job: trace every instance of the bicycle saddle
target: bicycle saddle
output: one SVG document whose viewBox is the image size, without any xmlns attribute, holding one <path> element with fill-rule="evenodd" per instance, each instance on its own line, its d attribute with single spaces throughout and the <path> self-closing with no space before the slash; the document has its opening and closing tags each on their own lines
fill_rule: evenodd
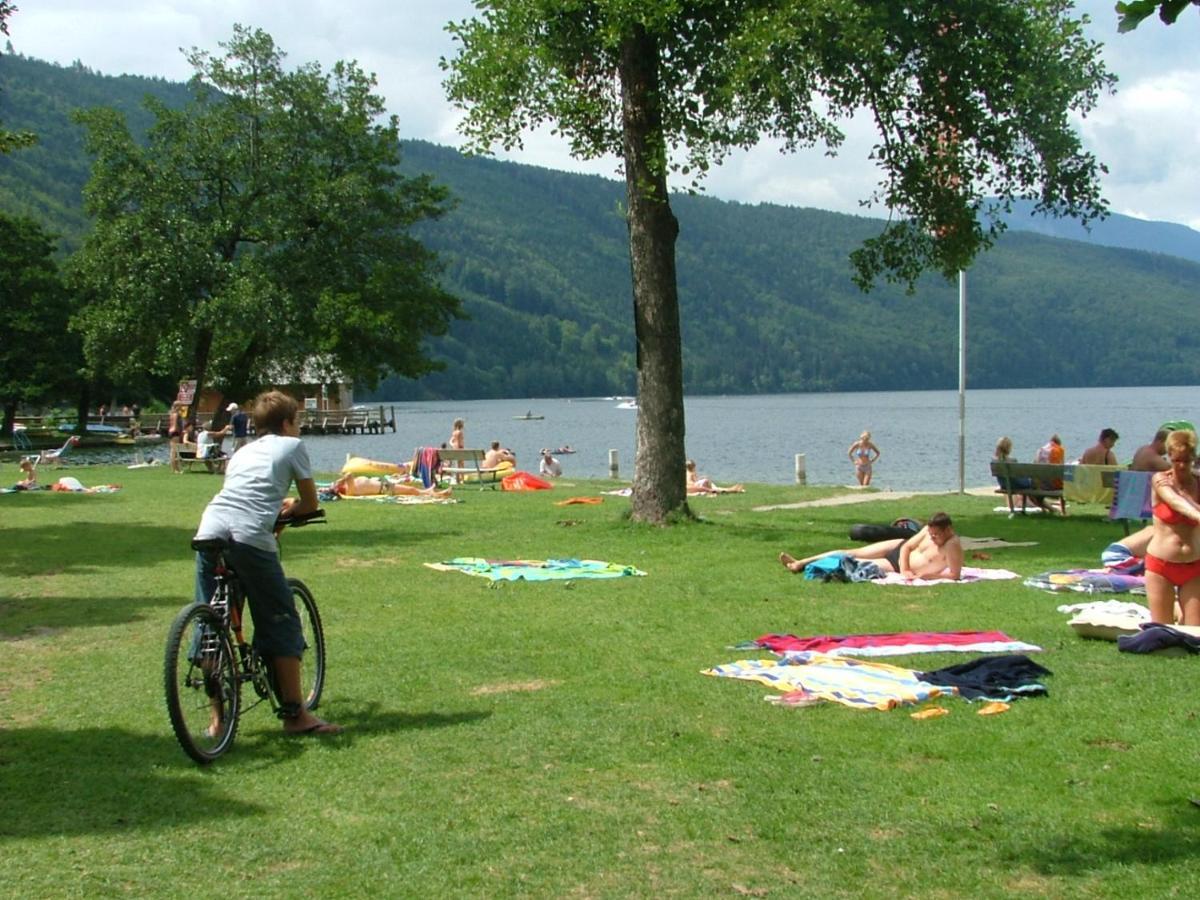
<svg viewBox="0 0 1200 900">
<path fill-rule="evenodd" d="M 221 551 L 226 549 L 230 546 L 230 542 L 223 538 L 209 538 L 207 539 L 192 539 L 191 546 L 193 550 L 204 553 L 209 553 Z"/>
</svg>

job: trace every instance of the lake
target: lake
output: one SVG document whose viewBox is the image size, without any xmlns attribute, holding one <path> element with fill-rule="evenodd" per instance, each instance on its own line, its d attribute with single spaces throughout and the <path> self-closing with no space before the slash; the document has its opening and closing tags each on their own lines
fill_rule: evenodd
<svg viewBox="0 0 1200 900">
<path fill-rule="evenodd" d="M 954 490 L 958 488 L 958 402 L 956 390 L 695 397 L 686 398 L 687 451 L 703 473 L 722 483 L 740 481 L 785 484 L 794 483 L 794 455 L 804 453 L 809 484 L 852 484 L 855 478 L 845 451 L 862 430 L 870 430 L 883 455 L 875 467 L 874 486 L 887 489 Z M 485 447 L 494 439 L 515 450 L 520 468 L 536 473 L 539 448 L 570 444 L 579 452 L 560 457 L 565 477 L 607 477 L 609 449 L 617 449 L 621 478 L 633 477 L 635 410 L 618 408 L 618 399 L 578 398 L 408 402 L 383 402 L 395 411 L 398 432 L 380 435 L 308 436 L 305 440 L 318 471 L 337 471 L 348 453 L 393 461 L 409 459 L 415 446 L 447 441 L 454 417 L 465 418 L 468 447 Z M 1053 432 L 1061 435 L 1069 461 L 1095 442 L 1102 427 L 1114 427 L 1122 436 L 1115 449 L 1119 459 L 1126 462 L 1165 420 L 1197 418 L 1195 387 L 1172 387 L 968 390 L 966 425 L 967 443 L 966 484 L 972 486 L 990 483 L 988 466 L 997 437 L 1011 436 L 1016 458 L 1028 462 Z M 527 421 L 516 419 L 529 412 L 545 418 Z M 114 450 L 103 455 L 115 460 Z"/>
</svg>

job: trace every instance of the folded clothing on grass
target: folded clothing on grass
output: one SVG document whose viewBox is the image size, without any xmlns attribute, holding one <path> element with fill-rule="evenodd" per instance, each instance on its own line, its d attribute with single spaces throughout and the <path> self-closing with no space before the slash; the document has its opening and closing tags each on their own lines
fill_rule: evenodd
<svg viewBox="0 0 1200 900">
<path fill-rule="evenodd" d="M 487 578 L 493 581 L 514 581 L 518 580 L 537 581 L 583 579 L 601 579 L 628 576 L 643 576 L 647 574 L 631 566 L 595 560 L 576 559 L 522 560 L 495 560 L 461 557 L 437 563 L 425 563 L 425 566 L 440 571 L 452 571 Z"/>
</svg>

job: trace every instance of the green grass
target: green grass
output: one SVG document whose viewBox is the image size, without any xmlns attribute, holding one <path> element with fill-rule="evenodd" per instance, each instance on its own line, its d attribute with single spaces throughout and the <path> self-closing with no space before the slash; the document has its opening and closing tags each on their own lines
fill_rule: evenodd
<svg viewBox="0 0 1200 900">
<path fill-rule="evenodd" d="M 593 481 L 526 496 L 463 489 L 457 506 L 410 507 L 351 502 L 329 504 L 329 524 L 285 535 L 284 566 L 311 586 L 325 616 L 330 664 L 323 713 L 349 729 L 333 739 L 286 739 L 264 707 L 245 713 L 234 752 L 203 770 L 183 755 L 170 730 L 162 697 L 162 656 L 167 627 L 191 592 L 190 536 L 217 479 L 117 469 L 73 470 L 85 483 L 122 482 L 118 495 L 5 495 L 0 503 L 0 896 L 98 895 L 471 896 L 1157 896 L 1189 893 L 1200 843 L 1196 749 L 1195 661 L 1119 654 L 1113 644 L 1076 639 L 1055 607 L 1066 599 L 1007 582 L 919 589 L 817 584 L 787 574 L 774 557 L 844 545 L 849 525 L 948 510 L 962 534 L 1038 541 L 1037 547 L 989 551 L 991 564 L 1024 574 L 1093 562 L 1119 531 L 1093 507 L 1063 521 L 997 516 L 995 498 L 951 497 L 764 512 L 752 507 L 820 496 L 829 489 L 750 485 L 747 495 L 696 499 L 701 520 L 662 530 L 629 524 L 620 497 L 596 506 L 554 506 L 554 501 L 603 489 Z M 1017 702 L 1005 715 L 980 718 L 964 700 L 943 700 L 950 716 L 915 722 L 906 711 L 862 712 L 831 705 L 789 711 L 764 703 L 761 685 L 701 676 L 700 669 L 748 655 L 726 647 L 766 632 L 823 633 L 998 628 L 1044 647 L 1050 696 Z M 420 565 L 457 555 L 597 558 L 637 565 L 647 578 L 500 585 Z M 925 669 L 962 661 L 947 655 L 888 660 Z"/>
</svg>

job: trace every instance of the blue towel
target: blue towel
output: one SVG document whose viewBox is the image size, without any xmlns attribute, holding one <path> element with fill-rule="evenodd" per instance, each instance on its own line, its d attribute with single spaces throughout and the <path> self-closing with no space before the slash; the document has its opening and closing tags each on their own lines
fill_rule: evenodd
<svg viewBox="0 0 1200 900">
<path fill-rule="evenodd" d="M 1154 473 L 1123 470 L 1114 474 L 1114 495 L 1109 515 L 1109 519 L 1148 519 L 1152 518 L 1151 501 L 1151 479 Z"/>
</svg>

